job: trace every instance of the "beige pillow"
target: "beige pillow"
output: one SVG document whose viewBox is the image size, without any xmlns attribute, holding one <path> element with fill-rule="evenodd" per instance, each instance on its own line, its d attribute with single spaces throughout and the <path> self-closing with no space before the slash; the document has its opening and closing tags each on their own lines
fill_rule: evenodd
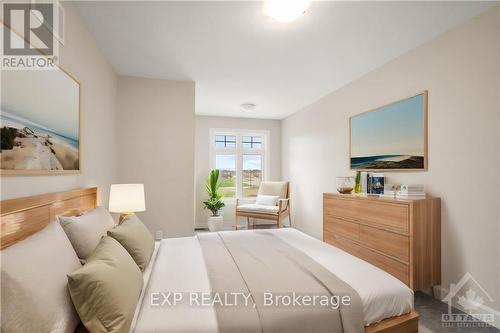
<svg viewBox="0 0 500 333">
<path fill-rule="evenodd" d="M 67 280 L 66 275 L 82 267 L 75 252 L 58 222 L 52 222 L 39 232 L 1 251 L 1 328 L 3 333 L 18 332 L 73 332 L 79 323 L 79 319 L 71 300 L 67 287 Z"/>
<path fill-rule="evenodd" d="M 107 230 L 114 227 L 115 223 L 109 212 L 104 207 L 97 207 L 97 208 L 81 216 L 67 217 L 59 216 L 58 218 L 60 223 L 67 235 L 77 254 L 80 259 L 85 260 L 94 250 L 102 237 L 106 235 Z"/>
<path fill-rule="evenodd" d="M 146 268 L 150 260 L 154 250 L 154 240 L 151 234 L 145 225 L 144 225 L 135 214 L 129 216 L 118 226 L 112 229 L 108 230 L 107 234 L 119 242 L 129 253 L 142 271 Z"/>
<path fill-rule="evenodd" d="M 103 237 L 94 251 L 87 259 L 86 264 L 76 271 L 68 275 L 68 285 L 73 302 L 83 323 L 90 332 L 128 332 L 142 288 L 143 280 L 141 272 L 129 254 L 117 241 L 110 237 Z"/>
</svg>

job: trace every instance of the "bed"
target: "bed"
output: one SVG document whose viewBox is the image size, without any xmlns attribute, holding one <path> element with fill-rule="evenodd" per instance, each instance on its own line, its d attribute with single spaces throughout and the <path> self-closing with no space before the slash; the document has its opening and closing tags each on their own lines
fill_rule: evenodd
<svg viewBox="0 0 500 333">
<path fill-rule="evenodd" d="M 155 305 L 153 299 L 161 292 L 183 293 L 189 292 L 210 293 L 212 285 L 202 249 L 203 237 L 208 236 L 204 234 L 190 237 L 165 239 L 156 244 L 152 259 L 144 272 L 144 286 L 135 313 L 130 332 L 215 332 L 220 331 L 216 309 L 212 306 L 193 309 L 187 306 L 176 306 L 166 309 Z M 418 316 L 413 309 L 413 292 L 399 280 L 372 265 L 341 250 L 311 237 L 295 229 L 266 230 L 266 237 L 274 237 L 293 249 L 302 253 L 346 283 L 360 295 L 363 311 L 363 322 L 365 332 L 418 332 Z M 2 201 L 2 236 L 1 243 L 2 249 L 18 242 L 42 229 L 46 225 L 57 215 L 69 215 L 82 213 L 96 206 L 97 200 L 97 188 L 91 188 L 18 199 Z M 230 238 L 235 235 L 246 238 L 256 234 L 254 230 L 247 231 L 228 231 L 220 233 L 220 237 Z"/>
</svg>

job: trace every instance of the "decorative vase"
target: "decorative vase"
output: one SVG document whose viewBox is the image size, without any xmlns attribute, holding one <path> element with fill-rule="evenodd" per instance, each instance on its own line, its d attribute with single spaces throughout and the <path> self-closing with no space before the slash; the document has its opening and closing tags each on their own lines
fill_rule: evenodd
<svg viewBox="0 0 500 333">
<path fill-rule="evenodd" d="M 208 219 L 208 227 L 211 232 L 221 231 L 223 227 L 223 216 L 221 215 L 217 215 L 219 216 L 209 216 Z"/>
<path fill-rule="evenodd" d="M 359 171 L 356 172 L 355 181 L 355 187 L 354 192 L 358 194 L 362 192 L 361 179 L 361 172 Z"/>
<path fill-rule="evenodd" d="M 354 182 L 354 178 L 352 177 L 337 177 L 336 179 L 336 183 L 337 191 L 342 194 L 351 194 L 354 188 L 355 183 Z"/>
</svg>

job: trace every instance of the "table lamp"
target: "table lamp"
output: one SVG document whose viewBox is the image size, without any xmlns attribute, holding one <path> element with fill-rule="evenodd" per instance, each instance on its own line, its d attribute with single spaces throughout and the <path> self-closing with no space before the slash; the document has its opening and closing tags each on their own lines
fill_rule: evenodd
<svg viewBox="0 0 500 333">
<path fill-rule="evenodd" d="M 112 184 L 110 189 L 109 206 L 109 212 L 120 213 L 119 225 L 121 224 L 126 217 L 131 214 L 137 212 L 146 211 L 145 207 L 144 184 Z"/>
</svg>

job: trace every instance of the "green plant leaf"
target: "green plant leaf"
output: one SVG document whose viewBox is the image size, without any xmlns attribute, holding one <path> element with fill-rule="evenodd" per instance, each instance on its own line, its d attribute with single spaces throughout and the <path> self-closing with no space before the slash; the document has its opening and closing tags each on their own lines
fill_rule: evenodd
<svg viewBox="0 0 500 333">
<path fill-rule="evenodd" d="M 203 202 L 204 208 L 210 210 L 214 216 L 218 215 L 218 211 L 226 205 L 221 201 L 223 196 L 218 192 L 220 185 L 220 180 L 219 178 L 220 172 L 217 168 L 211 171 L 206 180 L 205 188 L 208 195 L 208 200 Z"/>
</svg>

